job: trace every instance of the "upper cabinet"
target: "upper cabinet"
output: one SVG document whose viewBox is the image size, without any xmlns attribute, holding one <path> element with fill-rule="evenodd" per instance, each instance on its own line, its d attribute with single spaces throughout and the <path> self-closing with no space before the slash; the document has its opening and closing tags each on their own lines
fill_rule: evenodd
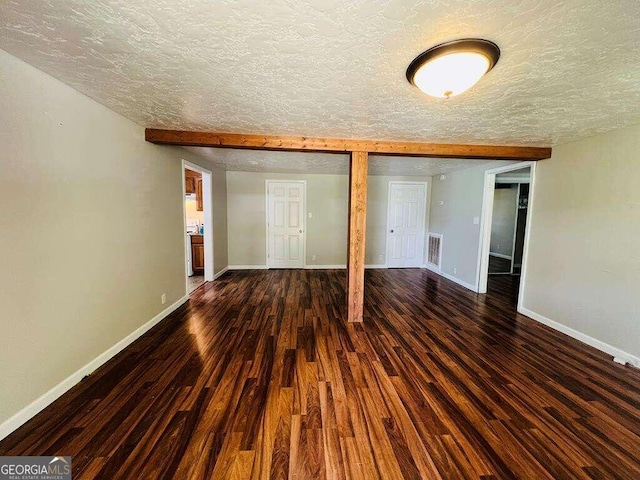
<svg viewBox="0 0 640 480">
<path fill-rule="evenodd" d="M 196 192 L 196 179 L 195 177 L 185 176 L 185 190 L 186 194 L 195 194 Z"/>
<path fill-rule="evenodd" d="M 185 190 L 186 194 L 196 194 L 197 211 L 203 211 L 203 202 L 202 175 L 199 173 L 191 170 L 185 169 Z"/>
<path fill-rule="evenodd" d="M 196 179 L 196 187 L 195 191 L 196 195 L 196 199 L 197 211 L 203 211 L 203 197 L 202 178 L 198 178 L 200 179 Z"/>
</svg>

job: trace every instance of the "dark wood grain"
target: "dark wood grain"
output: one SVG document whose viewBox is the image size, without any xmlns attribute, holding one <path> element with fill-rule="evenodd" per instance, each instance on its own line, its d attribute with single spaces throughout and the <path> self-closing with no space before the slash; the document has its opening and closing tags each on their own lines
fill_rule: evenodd
<svg viewBox="0 0 640 480">
<path fill-rule="evenodd" d="M 640 479 L 640 372 L 613 363 L 610 357 L 514 312 L 517 289 L 512 276 L 491 277 L 488 295 L 477 295 L 425 270 L 368 270 L 363 323 L 346 323 L 345 271 L 234 271 L 198 289 L 181 308 L 1 443 L 1 455 L 72 455 L 75 479 L 235 478 L 364 479 Z"/>
<path fill-rule="evenodd" d="M 192 267 L 194 275 L 203 275 L 205 267 L 205 256 L 204 239 L 204 235 L 198 234 L 190 235 L 191 245 L 191 253 Z"/>
</svg>

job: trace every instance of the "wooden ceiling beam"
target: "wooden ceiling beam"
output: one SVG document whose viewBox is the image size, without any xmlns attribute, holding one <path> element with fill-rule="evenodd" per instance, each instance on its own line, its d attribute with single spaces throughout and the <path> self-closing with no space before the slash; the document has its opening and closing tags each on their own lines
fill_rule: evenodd
<svg viewBox="0 0 640 480">
<path fill-rule="evenodd" d="M 367 152 L 371 155 L 386 155 L 477 159 L 527 160 L 533 161 L 549 158 L 551 154 L 551 148 L 545 147 L 480 145 L 449 144 L 364 140 L 283 136 L 237 134 L 233 133 L 205 132 L 152 129 L 146 128 L 145 133 L 146 141 L 157 144 L 185 146 L 264 150 L 305 151 L 336 153 Z"/>
</svg>

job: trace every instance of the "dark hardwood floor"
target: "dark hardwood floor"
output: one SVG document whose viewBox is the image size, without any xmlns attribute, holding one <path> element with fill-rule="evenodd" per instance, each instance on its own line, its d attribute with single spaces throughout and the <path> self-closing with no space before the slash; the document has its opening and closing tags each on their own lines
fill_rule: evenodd
<svg viewBox="0 0 640 480">
<path fill-rule="evenodd" d="M 195 291 L 188 303 L 0 444 L 1 455 L 72 455 L 75 479 L 233 478 L 356 479 L 640 479 L 640 371 L 613 363 L 610 357 L 514 312 L 517 286 L 509 275 L 490 278 L 490 295 L 477 295 L 425 270 L 369 270 L 367 280 L 364 324 L 344 324 L 345 271 L 233 271 Z"/>
<path fill-rule="evenodd" d="M 504 273 L 510 274 L 511 270 L 511 260 L 506 259 L 490 255 L 489 258 L 489 266 L 488 273 L 491 274 L 506 274 Z"/>
</svg>

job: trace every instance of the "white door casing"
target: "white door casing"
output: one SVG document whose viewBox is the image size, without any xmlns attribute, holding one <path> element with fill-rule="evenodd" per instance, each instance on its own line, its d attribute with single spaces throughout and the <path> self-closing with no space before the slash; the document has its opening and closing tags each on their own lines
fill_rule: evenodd
<svg viewBox="0 0 640 480">
<path fill-rule="evenodd" d="M 267 180 L 266 184 L 267 198 L 267 268 L 303 268 L 305 264 L 305 230 L 304 225 L 305 213 L 306 181 L 275 181 Z"/>
<path fill-rule="evenodd" d="M 495 189 L 496 175 L 510 171 L 518 170 L 528 167 L 530 168 L 529 194 L 527 220 L 525 227 L 525 235 L 522 260 L 520 286 L 518 294 L 518 310 L 521 314 L 522 304 L 526 287 L 526 278 L 528 254 L 528 248 L 530 233 L 530 222 L 534 217 L 534 209 L 536 161 L 527 161 L 496 168 L 485 171 L 483 199 L 478 250 L 476 289 L 477 293 L 487 293 L 487 286 L 491 230 L 493 211 L 493 205 Z"/>
<path fill-rule="evenodd" d="M 186 231 L 187 223 L 185 201 L 186 203 L 185 180 L 185 169 L 202 173 L 204 230 L 204 281 L 214 281 L 214 269 L 213 212 L 213 199 L 212 172 L 198 165 L 182 159 L 182 174 L 183 204 L 182 208 L 183 214 L 183 235 L 185 239 L 185 284 L 186 292 L 189 292 L 189 269 L 187 263 L 188 259 L 187 254 L 187 240 Z M 189 252 L 192 250 L 189 244 Z"/>
<path fill-rule="evenodd" d="M 387 227 L 387 267 L 393 268 L 404 267 L 419 267 L 423 265 L 425 234 L 425 221 L 427 184 L 423 182 L 396 182 L 390 181 L 389 185 Z"/>
</svg>

